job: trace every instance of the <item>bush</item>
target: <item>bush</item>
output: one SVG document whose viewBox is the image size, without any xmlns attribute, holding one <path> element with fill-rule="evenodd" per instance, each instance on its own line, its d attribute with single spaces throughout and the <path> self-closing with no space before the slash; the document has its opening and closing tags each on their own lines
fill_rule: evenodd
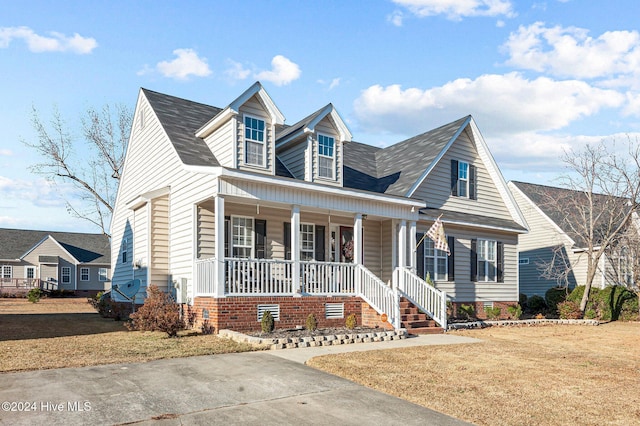
<svg viewBox="0 0 640 426">
<path fill-rule="evenodd" d="M 496 320 L 500 318 L 501 312 L 501 308 L 499 307 L 485 307 L 484 309 L 488 319 L 492 320 Z"/>
<path fill-rule="evenodd" d="M 209 322 L 209 320 L 205 319 L 202 324 L 201 327 L 201 331 L 203 335 L 209 335 L 214 333 L 215 329 Z"/>
<path fill-rule="evenodd" d="M 568 301 L 561 302 L 557 305 L 557 309 L 561 319 L 582 319 L 583 315 L 578 303 L 574 301 L 566 300 Z"/>
<path fill-rule="evenodd" d="M 558 304 L 565 301 L 569 293 L 568 289 L 564 287 L 549 288 L 545 294 L 545 301 L 548 308 L 552 313 L 558 313 Z"/>
<path fill-rule="evenodd" d="M 512 305 L 507 307 L 507 312 L 510 319 L 517 320 L 521 318 L 522 314 L 522 308 L 518 304 L 516 305 Z"/>
<path fill-rule="evenodd" d="M 542 297 L 537 295 L 532 295 L 534 296 L 529 297 L 527 301 L 527 309 L 532 313 L 541 313 L 546 311 L 546 302 Z"/>
<path fill-rule="evenodd" d="M 520 293 L 519 296 L 519 305 L 522 307 L 526 307 L 527 305 L 527 299 L 528 299 L 526 294 Z"/>
<path fill-rule="evenodd" d="M 58 298 L 71 297 L 75 296 L 75 292 L 73 290 L 59 289 L 57 290 L 51 290 L 49 293 L 49 297 L 54 298 Z"/>
<path fill-rule="evenodd" d="M 357 318 L 355 313 L 353 313 L 347 316 L 345 323 L 345 327 L 348 329 L 354 329 L 357 325 Z"/>
<path fill-rule="evenodd" d="M 185 329 L 185 323 L 180 314 L 180 306 L 171 299 L 169 295 L 162 292 L 157 286 L 153 285 L 147 288 L 148 297 L 138 311 L 130 315 L 130 322 L 125 325 L 131 330 L 150 331 L 159 331 L 166 332 L 169 337 L 175 337 L 180 330 Z"/>
<path fill-rule="evenodd" d="M 637 295 L 633 292 L 622 286 L 608 286 L 603 289 L 591 288 L 584 314 L 584 318 L 591 319 L 597 319 L 602 321 L 621 320 L 634 320 L 638 318 L 638 302 Z M 566 299 L 575 302 L 579 305 L 582 299 L 584 292 L 584 286 L 577 286 Z"/>
<path fill-rule="evenodd" d="M 261 321 L 261 328 L 263 333 L 269 333 L 273 331 L 274 329 L 274 320 L 272 315 L 270 311 L 266 310 L 263 314 Z"/>
<path fill-rule="evenodd" d="M 461 319 L 469 320 L 473 318 L 475 318 L 475 309 L 473 305 L 471 305 L 461 304 L 458 308 L 458 314 L 463 318 Z"/>
<path fill-rule="evenodd" d="M 39 302 L 43 294 L 42 290 L 39 288 L 33 288 L 27 293 L 27 297 L 30 302 L 35 303 Z"/>
<path fill-rule="evenodd" d="M 314 314 L 309 314 L 306 320 L 306 329 L 310 331 L 315 331 L 317 328 L 317 322 L 316 318 Z"/>
</svg>

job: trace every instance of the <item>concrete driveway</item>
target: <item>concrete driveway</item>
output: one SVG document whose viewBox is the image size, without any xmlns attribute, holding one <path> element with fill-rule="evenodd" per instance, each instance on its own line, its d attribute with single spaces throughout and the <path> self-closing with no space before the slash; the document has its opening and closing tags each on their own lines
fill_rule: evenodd
<svg viewBox="0 0 640 426">
<path fill-rule="evenodd" d="M 152 424 L 171 425 L 183 424 L 204 425 L 219 424 L 302 425 L 461 425 L 465 423 L 400 399 L 356 384 L 266 352 L 252 352 L 154 361 L 146 363 L 113 365 L 0 374 L 0 400 L 3 404 L 0 419 L 1 425 L 73 425 Z"/>
</svg>

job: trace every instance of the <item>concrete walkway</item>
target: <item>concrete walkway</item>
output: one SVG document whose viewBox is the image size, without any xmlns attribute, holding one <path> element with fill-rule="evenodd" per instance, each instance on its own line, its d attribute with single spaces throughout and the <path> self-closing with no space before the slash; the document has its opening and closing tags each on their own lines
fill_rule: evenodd
<svg viewBox="0 0 640 426">
<path fill-rule="evenodd" d="M 460 337 L 444 335 L 375 343 L 195 357 L 138 363 L 0 374 L 0 402 L 4 402 L 0 414 L 0 425 L 80 425 L 145 424 L 176 425 L 180 424 L 271 425 L 360 425 L 364 424 L 407 425 L 461 425 L 465 423 L 428 409 L 302 365 L 309 357 L 339 351 L 378 349 L 421 344 L 442 344 L 437 342 L 453 343 Z"/>
</svg>

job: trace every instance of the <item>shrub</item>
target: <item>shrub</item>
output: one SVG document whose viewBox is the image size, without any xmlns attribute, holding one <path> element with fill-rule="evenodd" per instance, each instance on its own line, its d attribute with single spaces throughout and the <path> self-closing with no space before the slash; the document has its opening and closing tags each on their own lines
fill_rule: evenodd
<svg viewBox="0 0 640 426">
<path fill-rule="evenodd" d="M 519 296 L 519 305 L 522 307 L 526 307 L 527 305 L 527 299 L 528 299 L 526 294 L 520 293 Z"/>
<path fill-rule="evenodd" d="M 484 309 L 488 319 L 495 320 L 499 319 L 501 314 L 501 308 L 499 307 L 485 307 Z"/>
<path fill-rule="evenodd" d="M 558 303 L 557 308 L 559 314 L 561 319 L 582 319 L 583 315 L 578 303 L 574 301 L 567 300 L 563 302 Z"/>
<path fill-rule="evenodd" d="M 30 302 L 35 303 L 39 302 L 43 294 L 42 290 L 39 288 L 33 288 L 27 293 L 27 297 Z"/>
<path fill-rule="evenodd" d="M 608 286 L 603 289 L 591 288 L 584 314 L 584 318 L 591 319 L 596 319 L 604 321 L 617 320 L 633 320 L 638 318 L 638 304 L 637 295 L 623 286 Z M 575 288 L 566 299 L 580 304 L 584 292 L 584 286 L 580 286 Z"/>
<path fill-rule="evenodd" d="M 273 331 L 274 329 L 274 320 L 272 315 L 270 311 L 266 310 L 263 314 L 261 321 L 261 328 L 263 333 L 269 333 Z"/>
<path fill-rule="evenodd" d="M 546 305 L 545 301 L 542 297 L 537 295 L 532 295 L 534 296 L 529 297 L 527 301 L 527 309 L 532 313 L 541 313 L 545 311 L 546 309 Z"/>
<path fill-rule="evenodd" d="M 348 315 L 345 322 L 345 327 L 348 329 L 354 329 L 357 325 L 357 318 L 355 313 L 351 313 L 353 314 Z"/>
<path fill-rule="evenodd" d="M 471 305 L 461 304 L 458 308 L 458 313 L 462 318 L 466 320 L 470 320 L 471 318 L 475 318 L 475 309 L 473 305 Z"/>
<path fill-rule="evenodd" d="M 507 312 L 510 319 L 514 319 L 515 320 L 519 319 L 522 315 L 522 308 L 518 304 L 516 305 L 512 305 L 507 307 Z"/>
<path fill-rule="evenodd" d="M 148 297 L 138 311 L 130 315 L 131 321 L 125 325 L 131 330 L 150 331 L 159 331 L 166 332 L 169 337 L 175 337 L 179 331 L 185 328 L 185 323 L 180 314 L 180 306 L 171 299 L 169 295 L 163 292 L 156 286 L 153 285 L 147 288 Z"/>
<path fill-rule="evenodd" d="M 315 331 L 317 328 L 317 321 L 315 315 L 312 313 L 307 316 L 306 323 L 306 329 L 310 331 Z"/>
<path fill-rule="evenodd" d="M 202 324 L 201 327 L 201 331 L 203 335 L 209 335 L 214 333 L 215 329 L 209 322 L 209 320 L 205 319 Z"/>
<path fill-rule="evenodd" d="M 545 294 L 545 301 L 548 308 L 551 312 L 556 313 L 558 312 L 558 304 L 565 301 L 567 297 L 569 292 L 567 288 L 563 287 L 555 287 L 547 290 Z"/>
<path fill-rule="evenodd" d="M 54 298 L 58 298 L 71 297 L 75 296 L 75 292 L 73 290 L 59 289 L 57 290 L 51 290 L 49 293 L 49 297 Z"/>
</svg>

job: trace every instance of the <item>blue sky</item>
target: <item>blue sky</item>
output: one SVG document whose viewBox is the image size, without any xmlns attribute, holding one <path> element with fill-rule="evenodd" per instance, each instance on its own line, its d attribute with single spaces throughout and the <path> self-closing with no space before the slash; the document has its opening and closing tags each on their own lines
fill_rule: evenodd
<svg viewBox="0 0 640 426">
<path fill-rule="evenodd" d="M 350 127 L 355 140 L 382 147 L 472 114 L 506 179 L 549 184 L 564 170 L 560 158 L 564 149 L 579 148 L 586 143 L 639 137 L 640 133 L 640 5 L 636 0 L 553 0 L 541 1 L 487 0 L 271 1 L 29 1 L 0 1 L 0 130 L 0 227 L 97 232 L 97 228 L 71 217 L 65 210 L 63 196 L 74 196 L 71 187 L 53 187 L 27 168 L 40 160 L 21 141 L 35 141 L 29 118 L 34 106 L 45 120 L 56 106 L 74 133 L 80 130 L 79 117 L 87 108 L 122 103 L 133 109 L 140 86 L 223 108 L 256 80 L 261 81 L 290 124 L 332 101 Z"/>
</svg>

